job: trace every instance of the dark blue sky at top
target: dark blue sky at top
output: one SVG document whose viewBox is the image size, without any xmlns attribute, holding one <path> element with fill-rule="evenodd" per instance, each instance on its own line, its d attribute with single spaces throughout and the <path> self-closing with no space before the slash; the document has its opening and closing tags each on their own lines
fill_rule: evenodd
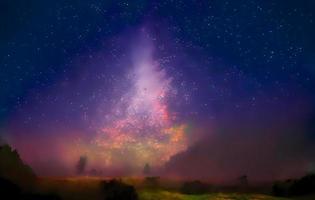
<svg viewBox="0 0 315 200">
<path fill-rule="evenodd" d="M 315 31 L 315 2 L 310 0 L 292 1 L 283 0 L 275 1 L 252 0 L 226 1 L 221 0 L 205 1 L 63 1 L 35 1 L 4 0 L 0 3 L 0 124 L 5 126 L 7 121 L 14 116 L 19 109 L 37 105 L 29 104 L 32 99 L 43 98 L 42 92 L 54 87 L 62 79 L 72 79 L 75 73 L 81 72 L 78 66 L 70 64 L 74 59 L 94 53 L 101 49 L 113 53 L 111 45 L 105 46 L 103 42 L 133 28 L 148 25 L 157 38 L 161 32 L 170 34 L 169 47 L 178 42 L 183 50 L 196 64 L 190 67 L 176 66 L 170 72 L 181 71 L 192 92 L 193 102 L 188 109 L 197 113 L 198 117 L 203 120 L 214 119 L 222 115 L 224 119 L 230 116 L 243 116 L 251 112 L 264 119 L 264 111 L 269 109 L 271 114 L 275 108 L 280 108 L 283 116 L 292 114 L 290 108 L 298 110 L 301 103 L 307 102 L 308 112 L 305 121 L 307 127 L 311 127 L 314 121 L 315 91 L 315 43 L 314 39 Z M 80 111 L 79 103 L 75 102 L 69 106 Z M 105 73 L 104 78 L 109 80 L 111 69 Z M 53 98 L 42 99 L 49 105 Z M 73 113 L 73 123 L 78 123 Z M 33 113 L 27 113 L 31 118 Z M 194 87 L 199 88 L 195 92 Z M 114 48 L 125 48 L 122 46 Z"/>
</svg>

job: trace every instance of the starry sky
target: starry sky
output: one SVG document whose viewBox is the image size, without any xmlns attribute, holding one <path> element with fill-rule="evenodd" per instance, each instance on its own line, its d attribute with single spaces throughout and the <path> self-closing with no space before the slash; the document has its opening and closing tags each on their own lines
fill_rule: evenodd
<svg viewBox="0 0 315 200">
<path fill-rule="evenodd" d="M 0 2 L 0 135 L 2 140 L 16 148 L 25 162 L 31 165 L 38 175 L 74 175 L 76 162 L 82 154 L 88 158 L 88 169 L 102 170 L 106 176 L 139 175 L 147 162 L 155 173 L 163 176 L 186 178 L 206 178 L 215 181 L 231 180 L 246 173 L 251 180 L 271 180 L 302 175 L 315 169 L 315 2 L 311 0 L 268 0 L 152 1 L 141 0 L 129 1 L 74 1 L 68 0 L 48 1 L 32 0 L 28 1 L 6 0 Z"/>
</svg>

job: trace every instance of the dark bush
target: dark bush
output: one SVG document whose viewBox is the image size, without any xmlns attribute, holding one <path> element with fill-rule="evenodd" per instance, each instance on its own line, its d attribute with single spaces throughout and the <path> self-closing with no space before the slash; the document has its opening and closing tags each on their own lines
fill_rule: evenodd
<svg viewBox="0 0 315 200">
<path fill-rule="evenodd" d="M 272 189 L 272 193 L 276 196 L 299 196 L 313 194 L 315 193 L 315 176 L 314 174 L 312 175 L 307 175 L 299 179 L 293 180 L 288 180 L 284 182 L 278 182 L 273 185 Z"/>
<path fill-rule="evenodd" d="M 62 199 L 58 196 L 54 194 L 34 194 L 25 192 L 22 192 L 22 189 L 16 184 L 7 179 L 3 178 L 0 178 L 0 199 L 3 200 L 60 200 Z"/>
<path fill-rule="evenodd" d="M 25 200 L 61 200 L 61 199 L 58 195 L 52 194 L 26 194 L 20 199 Z"/>
<path fill-rule="evenodd" d="M 289 188 L 290 188 L 292 184 L 291 181 L 287 180 L 289 181 L 281 182 L 277 182 L 273 184 L 272 189 L 272 194 L 276 196 L 284 197 L 289 195 Z"/>
<path fill-rule="evenodd" d="M 150 188 L 157 188 L 159 185 L 159 181 L 160 177 L 146 177 L 144 180 L 144 186 Z"/>
<path fill-rule="evenodd" d="M 18 185 L 15 184 L 7 179 L 3 178 L 0 178 L 0 199 L 17 199 L 19 198 L 21 194 L 21 190 Z"/>
<path fill-rule="evenodd" d="M 137 200 L 138 198 L 138 196 L 134 187 L 117 180 L 111 180 L 109 181 L 103 181 L 101 184 L 102 190 L 105 196 L 104 200 Z"/>
<path fill-rule="evenodd" d="M 181 193 L 186 194 L 202 194 L 209 193 L 211 188 L 211 186 L 209 184 L 203 183 L 200 181 L 188 181 L 190 182 L 185 182 L 181 187 L 180 189 Z"/>
<path fill-rule="evenodd" d="M 289 193 L 291 195 L 295 196 L 306 195 L 310 194 L 315 193 L 315 175 L 313 174 L 314 175 L 309 175 L 305 176 L 298 180 L 294 182 L 290 188 Z"/>
</svg>

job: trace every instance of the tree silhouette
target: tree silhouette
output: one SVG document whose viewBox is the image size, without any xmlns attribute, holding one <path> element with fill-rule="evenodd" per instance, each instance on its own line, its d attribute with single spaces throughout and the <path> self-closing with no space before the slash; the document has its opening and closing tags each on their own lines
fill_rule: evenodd
<svg viewBox="0 0 315 200">
<path fill-rule="evenodd" d="M 148 174 L 149 176 L 151 172 L 151 168 L 149 164 L 147 163 L 146 163 L 143 169 L 143 174 L 147 176 Z"/>
<path fill-rule="evenodd" d="M 36 178 L 36 176 L 32 169 L 22 161 L 17 151 L 13 149 L 9 146 L 9 145 L 5 144 L 4 145 L 0 145 L 0 177 L 4 178 L 15 183 L 20 186 L 27 187 L 31 187 L 35 184 Z"/>
<path fill-rule="evenodd" d="M 247 175 L 242 175 L 244 176 L 240 176 L 238 179 L 240 186 L 244 186 L 242 187 L 247 186 L 248 186 L 248 179 Z"/>
<path fill-rule="evenodd" d="M 76 167 L 77 171 L 78 172 L 76 173 L 80 175 L 84 173 L 87 163 L 87 157 L 85 156 L 80 156 L 79 160 Z"/>
</svg>

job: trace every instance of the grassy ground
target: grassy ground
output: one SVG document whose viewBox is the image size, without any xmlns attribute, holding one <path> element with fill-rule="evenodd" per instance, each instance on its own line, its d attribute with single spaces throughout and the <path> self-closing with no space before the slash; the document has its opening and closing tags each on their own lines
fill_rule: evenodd
<svg viewBox="0 0 315 200">
<path fill-rule="evenodd" d="M 286 200 L 288 199 L 275 197 L 265 195 L 255 194 L 245 194 L 225 193 L 218 193 L 202 195 L 186 195 L 174 192 L 162 191 L 140 191 L 139 194 L 140 200 Z"/>
<path fill-rule="evenodd" d="M 64 179 L 48 178 L 44 178 L 39 180 L 39 192 L 48 193 L 53 193 L 57 194 L 65 200 L 99 200 L 103 199 L 100 188 L 100 179 L 94 178 L 70 178 Z M 270 196 L 261 194 L 248 194 L 226 193 L 214 193 L 203 195 L 185 195 L 180 193 L 175 190 L 171 191 L 170 190 L 160 189 L 153 190 L 139 187 L 139 180 L 134 179 L 132 180 L 130 179 L 125 181 L 136 186 L 139 197 L 140 200 L 291 200 L 293 199 L 274 197 Z M 309 197 L 305 198 L 297 199 L 298 200 L 311 200 L 315 199 L 314 197 Z"/>
<path fill-rule="evenodd" d="M 100 181 L 99 179 L 87 178 L 41 178 L 39 182 L 39 192 L 42 193 L 51 193 L 58 194 L 62 199 L 67 200 L 99 200 L 103 199 L 100 190 Z"/>
</svg>

